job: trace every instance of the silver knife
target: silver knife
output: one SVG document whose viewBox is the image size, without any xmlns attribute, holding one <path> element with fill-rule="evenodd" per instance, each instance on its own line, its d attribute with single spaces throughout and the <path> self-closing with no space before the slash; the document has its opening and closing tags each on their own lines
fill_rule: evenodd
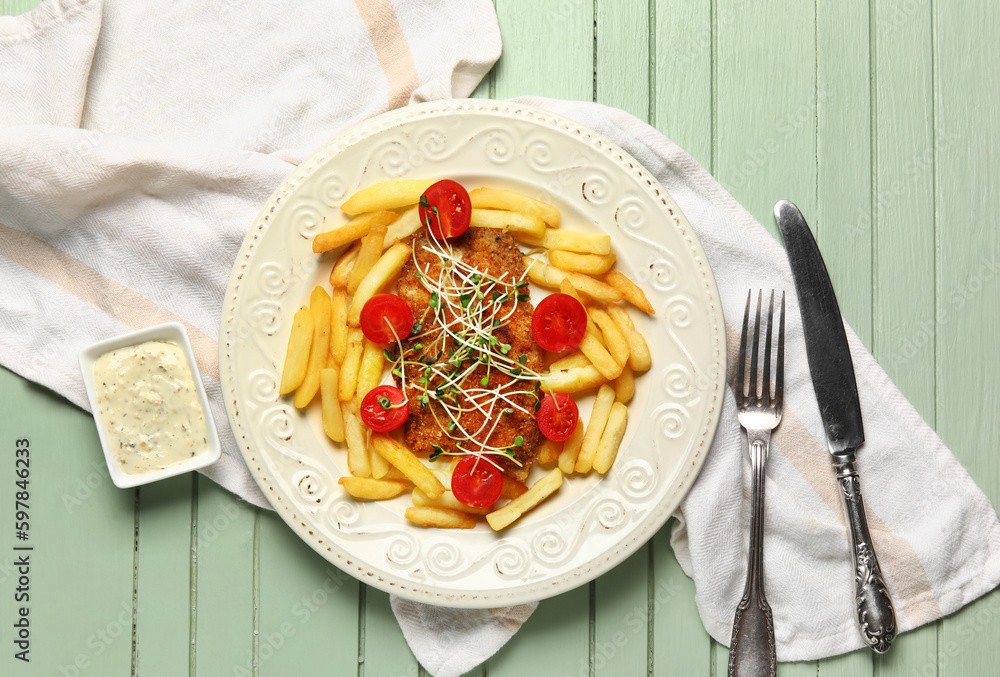
<svg viewBox="0 0 1000 677">
<path fill-rule="evenodd" d="M 860 631 L 866 643 L 877 653 L 886 653 L 896 634 L 895 612 L 870 536 L 854 456 L 864 441 L 864 431 L 854 369 L 839 306 L 826 268 L 817 245 L 800 211 L 792 202 L 780 201 L 774 207 L 775 218 L 784 241 L 792 271 L 805 335 L 807 358 L 832 460 L 844 499 L 850 532 L 855 571 L 855 612 Z"/>
</svg>

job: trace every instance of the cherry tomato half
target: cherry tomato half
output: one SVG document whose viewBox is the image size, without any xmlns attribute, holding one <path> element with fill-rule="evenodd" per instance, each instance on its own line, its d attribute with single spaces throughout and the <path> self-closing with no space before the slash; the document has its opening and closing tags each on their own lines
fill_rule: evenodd
<svg viewBox="0 0 1000 677">
<path fill-rule="evenodd" d="M 503 478 L 500 469 L 490 461 L 473 455 L 467 455 L 458 462 L 453 471 L 451 481 L 451 489 L 456 499 L 466 505 L 473 507 L 486 507 L 492 505 L 500 496 L 503 485 Z"/>
<path fill-rule="evenodd" d="M 546 395 L 542 401 L 537 414 L 537 422 L 540 432 L 547 438 L 554 441 L 564 441 L 572 435 L 577 425 L 579 418 L 579 408 L 569 395 L 562 393 L 556 393 L 553 395 Z"/>
<path fill-rule="evenodd" d="M 426 225 L 433 236 L 439 239 L 455 237 L 462 234 L 468 229 L 471 218 L 471 202 L 468 192 L 457 182 L 445 179 L 432 184 L 421 196 L 419 207 L 419 215 L 422 223 Z"/>
<path fill-rule="evenodd" d="M 588 317 L 583 305 L 570 295 L 557 293 L 542 299 L 534 310 L 532 318 L 532 331 L 534 339 L 539 346 L 551 352 L 560 352 L 579 346 L 585 336 Z"/>
<path fill-rule="evenodd" d="M 360 414 L 363 422 L 372 430 L 378 432 L 386 432 L 396 429 L 406 421 L 409 409 L 405 401 L 404 393 L 394 386 L 382 385 L 372 389 L 363 397 L 360 409 Z"/>
<path fill-rule="evenodd" d="M 364 304 L 360 314 L 360 325 L 365 337 L 375 343 L 386 343 L 395 342 L 397 337 L 402 339 L 409 335 L 414 323 L 414 318 L 411 310 L 404 300 L 396 294 L 376 294 Z"/>
</svg>

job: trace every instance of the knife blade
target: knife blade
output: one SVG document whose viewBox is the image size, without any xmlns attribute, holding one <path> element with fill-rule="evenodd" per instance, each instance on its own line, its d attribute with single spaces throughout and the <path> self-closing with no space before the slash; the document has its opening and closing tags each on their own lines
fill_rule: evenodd
<svg viewBox="0 0 1000 677">
<path fill-rule="evenodd" d="M 896 634 L 896 619 L 891 597 L 878 562 L 868 527 L 856 464 L 856 451 L 864 443 L 864 430 L 854 368 L 838 303 L 826 267 L 814 238 L 802 214 L 792 202 L 782 200 L 774 206 L 775 218 L 785 244 L 796 290 L 805 339 L 807 360 L 833 464 L 844 500 L 850 531 L 855 578 L 855 615 L 863 639 L 878 654 L 888 650 Z"/>
</svg>

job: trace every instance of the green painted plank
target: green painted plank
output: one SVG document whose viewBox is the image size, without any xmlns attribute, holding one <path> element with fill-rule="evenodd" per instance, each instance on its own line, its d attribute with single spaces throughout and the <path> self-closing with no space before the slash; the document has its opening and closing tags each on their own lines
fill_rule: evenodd
<svg viewBox="0 0 1000 677">
<path fill-rule="evenodd" d="M 995 223 L 1000 207 L 1000 195 L 996 190 L 996 169 L 1000 164 L 1000 128 L 994 111 L 1000 109 L 1000 94 L 995 87 L 984 86 L 983 76 L 1000 70 L 1000 55 L 995 38 L 1000 19 L 1000 9 L 994 3 L 965 1 L 933 6 L 934 86 L 935 182 L 937 238 L 936 281 L 939 320 L 936 333 L 937 431 L 995 505 L 1000 504 L 1000 457 L 996 452 L 1000 423 L 995 416 L 982 414 L 997 411 L 1000 406 L 995 380 L 1000 368 L 995 339 L 1000 329 L 997 309 L 1000 304 L 1000 234 Z M 940 674 L 946 676 L 981 674 L 1000 663 L 1000 596 L 995 592 L 944 621 L 941 634 Z M 951 312 L 946 320 L 941 315 L 942 309 Z"/>
<path fill-rule="evenodd" d="M 836 290 L 841 311 L 866 345 L 871 346 L 872 330 L 872 272 L 871 221 L 869 208 L 872 202 L 871 167 L 872 163 L 871 132 L 869 33 L 870 15 L 868 0 L 852 0 L 838 3 L 816 3 L 816 89 L 814 95 L 816 114 L 817 213 L 811 222 Z"/>
<path fill-rule="evenodd" d="M 263 677 L 314 672 L 319 665 L 329 675 L 355 675 L 359 668 L 359 582 L 314 552 L 273 512 L 262 512 L 259 521 L 259 622 L 256 651 L 256 673 Z M 248 651 L 242 665 L 252 657 Z"/>
<path fill-rule="evenodd" d="M 495 69 L 495 98 L 506 98 L 529 95 L 543 95 L 548 97 L 591 101 L 593 96 L 593 29 L 594 13 L 593 0 L 559 0 L 555 2 L 538 2 L 534 0 L 495 0 L 501 35 L 511 45 L 516 45 L 516 49 L 505 49 Z"/>
<path fill-rule="evenodd" d="M 873 662 L 873 652 L 868 649 L 861 649 L 850 653 L 826 659 L 820 661 L 818 673 L 819 677 L 865 677 L 873 675 L 874 671 Z"/>
<path fill-rule="evenodd" d="M 669 544 L 669 537 L 673 524 L 672 519 L 654 538 L 650 545 L 652 552 L 652 588 L 650 593 L 649 612 L 652 618 L 652 674 L 658 677 L 673 675 L 708 675 L 711 668 L 711 639 L 701 624 L 694 598 L 694 583 L 681 569 Z"/>
<path fill-rule="evenodd" d="M 897 636 L 890 651 L 874 658 L 875 674 L 879 677 L 936 677 L 938 673 L 938 648 L 937 637 L 939 624 L 935 623 Z"/>
<path fill-rule="evenodd" d="M 867 218 L 878 223 L 875 245 L 876 275 L 875 288 L 875 356 L 911 402 L 929 422 L 935 421 L 934 396 L 935 282 L 933 274 L 913 275 L 914 271 L 933 272 L 935 263 L 933 154 L 936 143 L 933 125 L 931 26 L 930 5 L 919 7 L 911 14 L 901 14 L 906 0 L 890 0 L 876 5 L 876 89 L 878 137 L 876 159 L 877 198 L 872 215 L 858 212 L 858 224 Z"/>
<path fill-rule="evenodd" d="M 4 526 L 0 563 L 0 674 L 128 674 L 131 665 L 132 587 L 134 516 L 134 491 L 117 489 L 110 480 L 92 417 L 55 394 L 0 367 L 0 443 L 5 451 L 0 472 L 0 517 Z M 28 503 L 28 539 L 16 540 L 17 499 Z M 23 628 L 16 628 L 22 607 L 28 609 L 28 647 L 14 645 Z M 27 647 L 29 664 L 14 657 Z M 25 466 L 16 460 L 27 461 L 27 479 L 17 475 Z M 18 559 L 27 555 L 27 572 Z M 14 547 L 32 547 L 31 551 L 15 551 Z"/>
<path fill-rule="evenodd" d="M 874 122 L 877 132 L 873 166 L 876 198 L 867 210 L 859 205 L 847 235 L 863 237 L 866 223 L 875 223 L 873 246 L 873 354 L 918 411 L 933 424 L 935 417 L 935 379 L 934 368 L 935 300 L 933 275 L 912 275 L 914 270 L 934 270 L 934 224 L 932 54 L 930 5 L 916 6 L 906 5 L 903 0 L 887 0 L 874 4 L 872 50 Z M 898 636 L 891 651 L 875 659 L 876 673 L 882 677 L 937 676 L 938 644 L 938 623 Z"/>
<path fill-rule="evenodd" d="M 253 641 L 254 528 L 257 510 L 206 478 L 197 477 L 196 571 L 195 662 L 196 673 L 203 675 L 232 675 L 233 668 L 244 661 Z"/>
<path fill-rule="evenodd" d="M 589 646 L 590 622 L 590 587 L 586 585 L 543 601 L 512 639 L 489 660 L 487 670 L 488 677 L 525 677 L 529 675 L 556 675 L 570 677 L 588 677 L 590 673 Z"/>
<path fill-rule="evenodd" d="M 390 606 L 389 594 L 367 586 L 365 605 L 364 676 L 369 677 L 378 677 L 382 675 L 416 675 L 418 671 L 418 663 L 409 649 Z"/>
<path fill-rule="evenodd" d="M 192 506 L 193 475 L 187 474 L 139 487 L 139 525 L 136 557 L 137 567 L 135 650 L 137 673 L 145 675 L 176 675 L 188 673 L 190 665 L 193 567 L 192 549 Z"/>
<path fill-rule="evenodd" d="M 779 663 L 777 673 L 779 677 L 817 677 L 820 673 L 819 662 L 815 661 L 801 661 L 799 662 L 793 662 Z"/>
<path fill-rule="evenodd" d="M 684 149 L 712 172 L 713 106 L 713 22 L 713 2 L 682 2 L 678 0 L 656 0 L 651 4 L 655 16 L 651 17 L 653 52 L 653 74 L 650 91 L 652 106 L 651 124 Z"/>
<path fill-rule="evenodd" d="M 30 10 L 40 4 L 40 0 L 0 0 L 0 15 L 17 15 Z"/>
<path fill-rule="evenodd" d="M 650 103 L 650 38 L 649 9 L 646 3 L 623 3 L 618 0 L 596 0 L 596 28 L 594 78 L 595 100 L 600 103 L 623 109 L 641 119 L 649 121 Z"/>
<path fill-rule="evenodd" d="M 645 545 L 607 574 L 597 579 L 595 584 L 594 672 L 597 677 L 641 674 L 647 670 L 649 662 L 649 634 L 650 592 L 649 551 Z"/>
<path fill-rule="evenodd" d="M 816 189 L 816 64 L 814 4 L 791 0 L 779 0 L 767 3 L 748 3 L 743 0 L 719 0 L 717 4 L 715 60 L 716 96 L 715 159 L 712 164 L 716 177 L 764 226 L 774 233 L 773 204 L 781 198 L 790 199 L 800 207 L 808 220 L 817 214 Z"/>
</svg>

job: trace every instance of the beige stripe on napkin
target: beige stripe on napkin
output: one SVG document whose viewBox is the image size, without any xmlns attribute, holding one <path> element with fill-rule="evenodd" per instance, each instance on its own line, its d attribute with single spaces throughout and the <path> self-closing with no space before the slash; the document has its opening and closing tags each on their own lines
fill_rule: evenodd
<svg viewBox="0 0 1000 677">
<path fill-rule="evenodd" d="M 401 107 L 407 104 L 411 94 L 418 86 L 419 82 L 412 54 L 394 9 L 388 0 L 355 0 L 356 6 L 368 32 L 378 59 L 389 85 L 387 104 L 390 109 Z"/>
<path fill-rule="evenodd" d="M 866 503 L 866 515 L 879 562 L 894 588 L 897 611 L 905 615 L 913 628 L 942 616 L 926 571 L 916 552 L 908 541 L 891 530 L 885 522 Z M 843 499 L 825 446 L 818 441 L 786 403 L 782 415 L 781 423 L 771 438 L 783 455 L 846 529 L 847 524 Z M 740 331 L 726 324 L 729 365 L 738 365 Z M 862 477 L 862 492 L 865 483 Z"/>
<path fill-rule="evenodd" d="M 58 286 L 85 302 L 95 307 L 126 326 L 137 329 L 165 322 L 179 322 L 184 325 L 191 341 L 194 355 L 201 373 L 215 380 L 219 380 L 218 351 L 217 341 L 178 316 L 148 299 L 132 289 L 104 276 L 89 266 L 43 240 L 23 231 L 0 224 L 0 253 L 13 262 Z"/>
</svg>

